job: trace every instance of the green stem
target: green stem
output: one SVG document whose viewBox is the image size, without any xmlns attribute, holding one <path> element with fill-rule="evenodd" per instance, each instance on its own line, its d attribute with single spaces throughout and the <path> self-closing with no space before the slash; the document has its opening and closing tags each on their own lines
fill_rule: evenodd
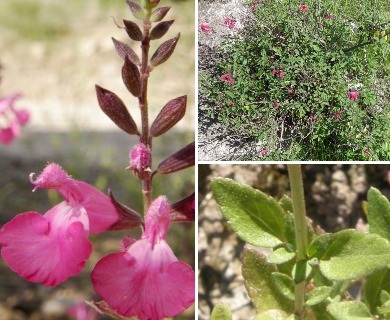
<svg viewBox="0 0 390 320">
<path fill-rule="evenodd" d="M 297 250 L 296 260 L 298 261 L 306 259 L 307 239 L 307 226 L 303 184 L 302 179 L 301 166 L 297 164 L 289 164 L 288 167 L 291 190 L 293 205 L 294 218 L 295 234 Z M 303 317 L 304 305 L 305 281 L 304 281 L 295 285 L 295 300 L 294 309 L 295 315 L 299 318 Z"/>
</svg>

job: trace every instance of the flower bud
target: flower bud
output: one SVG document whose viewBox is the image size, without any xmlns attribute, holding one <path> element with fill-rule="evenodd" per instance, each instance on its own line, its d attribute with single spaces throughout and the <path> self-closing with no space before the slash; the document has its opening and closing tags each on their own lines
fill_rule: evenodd
<svg viewBox="0 0 390 320">
<path fill-rule="evenodd" d="M 153 22 L 158 22 L 162 20 L 166 15 L 170 9 L 172 7 L 159 7 L 161 8 L 157 8 L 151 15 L 150 20 Z"/>
<path fill-rule="evenodd" d="M 141 94 L 141 86 L 140 73 L 137 66 L 131 62 L 128 56 L 127 57 L 126 55 L 124 64 L 122 68 L 122 78 L 124 83 L 127 88 L 135 97 L 139 97 Z"/>
<path fill-rule="evenodd" d="M 173 127 L 176 123 L 182 119 L 185 113 L 186 109 L 187 96 L 181 96 L 170 101 L 164 106 L 154 121 L 150 129 L 150 135 L 154 137 L 160 136 L 166 132 Z"/>
<path fill-rule="evenodd" d="M 128 56 L 130 61 L 134 64 L 136 65 L 140 65 L 140 60 L 136 53 L 135 53 L 131 47 L 124 43 L 113 38 L 112 38 L 115 48 L 119 56 L 124 60 L 125 60 L 125 57 Z"/>
<path fill-rule="evenodd" d="M 96 86 L 96 91 L 99 105 L 104 113 L 120 128 L 129 134 L 133 134 L 140 135 L 138 131 L 137 127 L 133 119 L 121 99 L 115 94 L 97 85 Z"/>
<path fill-rule="evenodd" d="M 131 169 L 139 179 L 144 180 L 150 176 L 151 172 L 150 165 L 151 167 L 151 153 L 149 147 L 140 142 L 130 151 L 130 165 L 127 169 Z"/>
<path fill-rule="evenodd" d="M 172 24 L 173 24 L 174 20 L 169 20 L 171 21 L 164 21 L 157 24 L 151 31 L 150 36 L 151 40 L 159 39 L 160 38 L 164 36 L 167 32 Z"/>
<path fill-rule="evenodd" d="M 195 193 L 193 192 L 192 194 L 181 200 L 171 205 L 170 217 L 170 221 L 173 222 L 190 222 L 195 220 Z"/>
<path fill-rule="evenodd" d="M 176 37 L 165 42 L 161 45 L 160 46 L 153 55 L 151 59 L 150 63 L 152 67 L 155 67 L 165 62 L 172 54 L 180 37 L 180 32 Z"/>
<path fill-rule="evenodd" d="M 195 142 L 191 143 L 170 156 L 160 163 L 157 168 L 157 172 L 161 174 L 167 174 L 175 172 L 189 167 L 195 165 Z"/>
<path fill-rule="evenodd" d="M 137 3 L 129 0 L 126 0 L 127 3 L 134 17 L 140 20 L 144 19 L 145 17 L 145 15 L 143 11 L 141 6 Z"/>
<path fill-rule="evenodd" d="M 137 24 L 131 21 L 127 20 L 123 20 L 125 27 L 127 33 L 132 40 L 138 41 L 142 41 L 143 37 L 143 36 L 142 32 Z"/>
</svg>

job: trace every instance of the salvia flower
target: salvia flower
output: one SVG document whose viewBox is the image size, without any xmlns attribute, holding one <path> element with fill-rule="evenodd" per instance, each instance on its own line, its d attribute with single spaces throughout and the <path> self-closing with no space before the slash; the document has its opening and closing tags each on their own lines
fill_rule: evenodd
<svg viewBox="0 0 390 320">
<path fill-rule="evenodd" d="M 273 69 L 272 72 L 275 76 L 279 71 L 277 69 Z"/>
<path fill-rule="evenodd" d="M 326 18 L 330 20 L 333 20 L 333 15 L 327 15 Z"/>
<path fill-rule="evenodd" d="M 132 170 L 136 176 L 140 177 L 141 179 L 147 177 L 151 172 L 150 165 L 151 167 L 151 153 L 150 148 L 141 142 L 138 143 L 138 144 L 134 146 L 130 152 L 130 166 L 127 168 Z"/>
<path fill-rule="evenodd" d="M 267 151 L 269 150 L 265 149 L 261 151 L 260 152 L 260 156 L 263 157 L 269 152 Z"/>
<path fill-rule="evenodd" d="M 314 123 L 314 122 L 316 118 L 316 116 L 314 115 L 310 115 L 310 117 L 309 117 L 312 123 Z"/>
<path fill-rule="evenodd" d="M 351 100 L 355 101 L 357 98 L 358 92 L 350 91 L 348 93 L 348 98 Z"/>
<path fill-rule="evenodd" d="M 307 12 L 308 8 L 303 4 L 302 5 L 301 4 L 299 8 L 305 12 Z"/>
<path fill-rule="evenodd" d="M 276 103 L 278 102 L 274 102 L 274 106 L 275 110 L 278 110 L 280 106 Z"/>
<path fill-rule="evenodd" d="M 281 69 L 279 72 L 279 77 L 282 78 L 284 77 L 284 73 Z"/>
<path fill-rule="evenodd" d="M 25 109 L 15 109 L 15 101 L 22 96 L 18 93 L 5 98 L 0 98 L 0 143 L 7 145 L 13 142 L 15 138 L 19 136 L 21 132 L 21 127 L 27 124 L 30 118 L 29 112 Z"/>
<path fill-rule="evenodd" d="M 367 146 L 364 152 L 364 154 L 367 158 L 368 157 L 372 154 L 369 152 L 369 150 Z"/>
<path fill-rule="evenodd" d="M 224 24 L 225 25 L 229 26 L 230 29 L 231 27 L 231 29 L 235 27 L 235 25 L 236 21 L 234 19 L 226 18 L 225 17 Z"/>
<path fill-rule="evenodd" d="M 335 122 L 339 122 L 340 117 L 341 119 L 342 113 L 340 112 L 335 112 L 334 115 L 334 120 Z"/>
<path fill-rule="evenodd" d="M 195 295 L 195 276 L 191 267 L 186 263 L 178 261 L 165 239 L 170 219 L 170 207 L 165 196 L 160 196 L 152 202 L 145 219 L 145 230 L 141 239 L 137 241 L 126 239 L 123 244 L 123 252 L 111 254 L 105 257 L 97 263 L 91 275 L 92 280 L 95 291 L 117 312 L 124 317 L 132 317 L 137 316 L 139 320 L 158 320 L 173 317 L 192 305 Z"/>
<path fill-rule="evenodd" d="M 230 83 L 231 85 L 233 82 L 233 78 L 231 74 L 229 73 L 227 74 L 225 74 L 221 76 L 221 80 L 224 81 L 226 81 Z"/>
<path fill-rule="evenodd" d="M 31 182 L 35 185 L 34 190 L 39 187 L 57 190 L 66 199 L 48 211 L 43 216 L 36 212 L 31 211 L 18 215 L 0 229 L 0 244 L 2 245 L 1 254 L 3 258 L 13 271 L 31 282 L 40 282 L 47 286 L 54 286 L 81 272 L 93 248 L 88 240 L 89 233 L 95 233 L 107 230 L 118 218 L 118 213 L 108 197 L 93 187 L 83 182 L 72 179 L 58 165 L 51 163 L 43 171 L 34 182 L 31 178 Z"/>
<path fill-rule="evenodd" d="M 212 28 L 206 23 L 201 23 L 203 24 L 200 24 L 201 31 L 206 33 L 210 33 L 212 32 Z"/>
</svg>

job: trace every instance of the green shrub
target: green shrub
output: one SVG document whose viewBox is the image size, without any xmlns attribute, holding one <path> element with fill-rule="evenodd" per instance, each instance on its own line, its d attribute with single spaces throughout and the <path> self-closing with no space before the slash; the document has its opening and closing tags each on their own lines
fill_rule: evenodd
<svg viewBox="0 0 390 320">
<path fill-rule="evenodd" d="M 208 75 L 202 78 L 201 90 L 208 95 L 214 105 L 205 111 L 212 117 L 216 117 L 231 129 L 232 133 L 254 138 L 267 153 L 263 156 L 255 155 L 253 159 L 284 160 L 381 160 L 390 158 L 388 121 L 390 113 L 388 85 L 390 72 L 390 43 L 387 37 L 389 24 L 385 22 L 390 16 L 385 5 L 371 1 L 307 1 L 303 4 L 297 0 L 285 1 L 265 1 L 254 9 L 254 19 L 248 19 L 251 24 L 239 32 L 237 38 L 221 44 L 216 68 L 218 74 Z M 231 74 L 233 82 L 224 81 L 220 78 L 225 74 Z"/>
</svg>

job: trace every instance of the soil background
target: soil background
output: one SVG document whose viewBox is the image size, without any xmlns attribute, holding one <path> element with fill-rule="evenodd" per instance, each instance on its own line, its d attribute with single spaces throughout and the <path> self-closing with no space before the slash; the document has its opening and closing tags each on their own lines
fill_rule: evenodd
<svg viewBox="0 0 390 320">
<path fill-rule="evenodd" d="M 234 320 L 245 320 L 254 319 L 255 311 L 247 295 L 241 271 L 240 256 L 245 245 L 232 231 L 224 220 L 210 190 L 210 182 L 213 177 L 221 177 L 230 178 L 240 183 L 244 183 L 263 191 L 277 199 L 281 198 L 284 194 L 289 194 L 289 183 L 287 166 L 283 164 L 250 164 L 244 165 L 236 164 L 208 165 L 199 165 L 199 207 L 198 234 L 199 276 L 198 280 L 199 292 L 199 320 L 209 320 L 211 310 L 216 304 L 221 302 L 230 306 Z M 358 164 L 308 164 L 302 166 L 307 212 L 309 217 L 326 231 L 331 232 L 347 228 L 354 228 L 364 231 L 367 227 L 365 218 L 362 208 L 362 202 L 366 200 L 367 190 L 372 186 L 378 188 L 386 197 L 390 198 L 389 164 L 362 165 Z"/>
</svg>

